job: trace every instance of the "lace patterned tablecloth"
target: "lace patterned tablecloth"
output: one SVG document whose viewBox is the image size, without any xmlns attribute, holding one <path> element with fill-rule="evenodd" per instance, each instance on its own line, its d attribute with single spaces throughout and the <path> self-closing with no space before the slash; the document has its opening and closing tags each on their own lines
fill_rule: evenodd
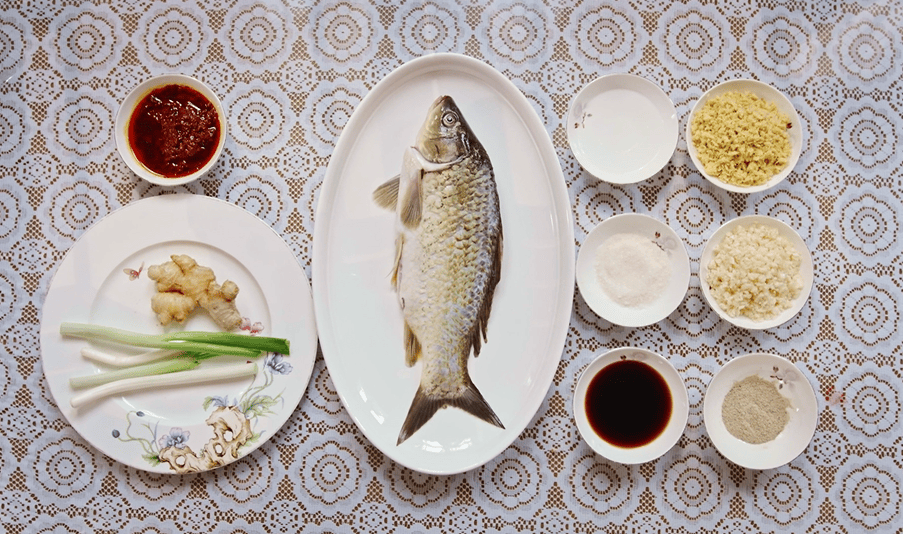
<svg viewBox="0 0 903 534">
<path fill-rule="evenodd" d="M 581 3 L 489 1 L 257 3 L 245 0 L 80 2 L 28 0 L 0 2 L 0 339 L 0 523 L 6 532 L 411 532 L 800 533 L 901 532 L 903 483 L 901 320 L 903 305 L 901 137 L 903 133 L 903 6 L 893 2 L 768 1 L 680 2 L 644 0 Z M 175 192 L 217 197 L 249 210 L 281 234 L 309 275 L 316 204 L 331 153 L 349 117 L 378 81 L 408 60 L 437 51 L 471 55 L 501 71 L 524 93 L 546 126 L 564 171 L 574 215 L 575 253 L 593 226 L 613 215 L 637 211 L 669 223 L 685 241 L 694 271 L 688 295 L 675 313 L 645 328 L 621 328 L 596 317 L 576 290 L 570 327 L 554 381 L 532 423 L 506 451 L 477 470 L 446 477 L 419 475 L 388 460 L 364 438 L 342 406 L 320 354 L 305 396 L 285 426 L 259 449 L 231 466 L 197 475 L 159 475 L 123 466 L 95 450 L 65 422 L 44 380 L 39 339 L 42 307 L 52 275 L 76 239 L 105 215 L 140 198 Z M 576 432 L 571 406 L 575 377 L 598 353 L 628 344 L 667 354 L 686 382 L 691 399 L 688 425 L 676 448 L 656 461 L 638 466 L 617 465 L 593 454 Z M 799 110 L 804 130 L 803 154 L 788 180 L 763 194 L 727 194 L 704 180 L 689 159 L 683 129 L 695 99 L 717 82 L 737 78 L 760 78 L 784 92 Z M 819 420 L 813 441 L 801 456 L 777 469 L 753 472 L 730 463 L 716 451 L 701 421 L 704 391 L 716 371 L 734 357 L 749 352 L 773 352 L 795 361 L 817 392 Z M 796 229 L 811 249 L 816 268 L 812 296 L 797 317 L 782 326 L 759 332 L 732 328 L 705 304 L 696 272 L 705 240 L 724 222 L 748 213 L 775 216 Z M 193 75 L 213 86 L 228 109 L 229 137 L 223 157 L 206 178 L 175 190 L 148 185 L 128 170 L 116 152 L 111 128 L 120 102 L 133 87 L 152 75 L 169 72 Z M 627 187 L 599 182 L 582 170 L 568 146 L 564 120 L 569 102 L 579 89 L 601 74 L 627 72 L 653 80 L 671 96 L 680 120 L 681 137 L 669 166 L 650 179 Z"/>
</svg>

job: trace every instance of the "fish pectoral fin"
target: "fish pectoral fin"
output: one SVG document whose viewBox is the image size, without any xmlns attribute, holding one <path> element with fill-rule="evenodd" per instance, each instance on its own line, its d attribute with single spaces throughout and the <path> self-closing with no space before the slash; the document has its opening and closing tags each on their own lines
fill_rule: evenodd
<svg viewBox="0 0 903 534">
<path fill-rule="evenodd" d="M 408 413 L 398 436 L 397 445 L 401 444 L 428 422 L 439 409 L 445 406 L 453 406 L 473 415 L 501 429 L 505 429 L 503 424 L 474 384 L 468 380 L 469 384 L 461 395 L 453 397 L 440 397 L 423 394 L 422 385 L 418 388 Z"/>
<path fill-rule="evenodd" d="M 420 358 L 422 350 L 421 344 L 412 330 L 409 325 L 405 321 L 404 328 L 405 364 L 410 367 L 414 366 Z"/>
<path fill-rule="evenodd" d="M 403 225 L 410 229 L 414 229 L 419 226 L 422 214 L 422 181 L 423 169 L 416 171 L 420 175 L 411 180 L 410 187 L 406 188 L 403 198 L 399 198 L 400 215 L 400 219 Z"/>
<path fill-rule="evenodd" d="M 396 243 L 395 255 L 391 277 L 391 282 L 392 286 L 397 292 L 400 288 L 401 261 L 404 243 L 404 235 L 402 234 L 396 238 Z"/>
<path fill-rule="evenodd" d="M 400 175 L 396 175 L 378 187 L 373 194 L 373 198 L 378 206 L 394 211 L 396 208 L 399 189 Z"/>
</svg>

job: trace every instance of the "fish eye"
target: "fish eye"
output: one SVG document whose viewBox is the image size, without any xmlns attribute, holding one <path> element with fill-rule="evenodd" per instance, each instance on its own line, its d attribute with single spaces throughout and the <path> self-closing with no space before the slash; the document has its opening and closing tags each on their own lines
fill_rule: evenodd
<svg viewBox="0 0 903 534">
<path fill-rule="evenodd" d="M 449 127 L 454 125 L 458 121 L 457 115 L 453 112 L 447 112 L 442 116 L 442 121 L 443 125 Z"/>
</svg>

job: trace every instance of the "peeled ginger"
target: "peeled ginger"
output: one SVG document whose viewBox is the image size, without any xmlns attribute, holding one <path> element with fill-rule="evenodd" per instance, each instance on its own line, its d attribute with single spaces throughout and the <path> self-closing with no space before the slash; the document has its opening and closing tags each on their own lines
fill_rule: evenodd
<svg viewBox="0 0 903 534">
<path fill-rule="evenodd" d="M 148 277 L 156 282 L 156 292 L 151 300 L 151 306 L 161 324 L 167 326 L 173 319 L 181 324 L 198 305 L 206 310 L 217 325 L 224 330 L 231 330 L 239 326 L 242 320 L 234 301 L 239 291 L 238 287 L 234 282 L 226 280 L 221 286 L 216 281 L 215 274 L 211 268 L 199 265 L 193 258 L 187 255 L 171 255 L 171 261 L 158 265 L 151 265 L 148 270 Z"/>
</svg>

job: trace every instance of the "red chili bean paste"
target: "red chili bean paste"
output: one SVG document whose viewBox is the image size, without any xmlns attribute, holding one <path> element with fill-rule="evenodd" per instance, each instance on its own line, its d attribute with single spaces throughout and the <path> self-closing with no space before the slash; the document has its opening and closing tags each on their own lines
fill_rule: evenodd
<svg viewBox="0 0 903 534">
<path fill-rule="evenodd" d="M 171 84 L 153 90 L 140 101 L 132 115 L 129 125 L 129 141 L 134 154 L 141 163 L 155 173 L 171 178 L 186 176 L 200 169 L 210 161 L 219 142 L 221 130 L 216 110 L 212 103 L 199 92 L 185 85 Z"/>
</svg>

